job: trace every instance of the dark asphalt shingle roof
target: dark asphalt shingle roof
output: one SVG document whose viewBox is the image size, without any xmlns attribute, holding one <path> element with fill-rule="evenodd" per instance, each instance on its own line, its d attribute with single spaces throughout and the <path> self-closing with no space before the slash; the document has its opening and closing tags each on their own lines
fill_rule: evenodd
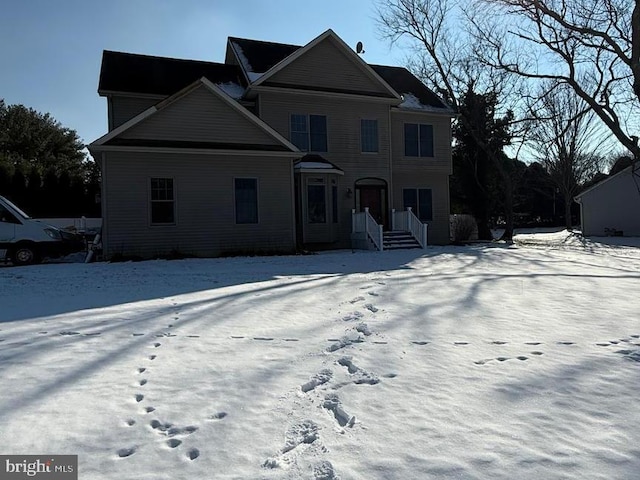
<svg viewBox="0 0 640 480">
<path fill-rule="evenodd" d="M 165 95 L 172 95 L 203 76 L 213 83 L 234 83 L 246 88 L 246 82 L 239 66 L 227 64 L 125 53 L 104 50 L 98 90 Z M 302 47 L 293 45 L 230 37 L 230 42 L 236 46 L 243 60 L 247 59 L 249 72 L 263 73 Z M 370 65 L 377 74 L 382 78 L 399 94 L 411 93 L 425 106 L 436 108 L 449 109 L 439 97 L 410 72 L 406 68 L 392 66 Z M 350 92 L 365 94 L 367 92 Z"/>
<path fill-rule="evenodd" d="M 133 54 L 104 50 L 98 90 L 165 95 L 173 94 L 197 80 L 204 77 L 214 83 L 226 83 L 231 82 L 243 85 L 243 76 L 238 66 L 218 63 Z"/>
<path fill-rule="evenodd" d="M 436 94 L 426 86 L 406 68 L 393 66 L 370 65 L 377 74 L 381 77 L 395 90 L 400 94 L 405 94 L 410 93 L 417 97 L 423 105 L 439 108 L 447 109 L 448 108 Z"/>
<path fill-rule="evenodd" d="M 267 71 L 275 65 L 302 47 L 301 46 L 262 41 L 232 37 L 229 37 L 229 41 L 236 47 L 236 53 L 243 55 L 248 60 L 250 71 L 257 73 L 263 73 Z"/>
</svg>

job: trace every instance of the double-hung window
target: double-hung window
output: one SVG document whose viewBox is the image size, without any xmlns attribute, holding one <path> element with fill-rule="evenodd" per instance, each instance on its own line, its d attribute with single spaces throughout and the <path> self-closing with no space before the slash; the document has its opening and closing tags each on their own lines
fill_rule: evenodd
<svg viewBox="0 0 640 480">
<path fill-rule="evenodd" d="M 407 123 L 404 125 L 405 145 L 405 156 L 410 157 L 434 157 L 433 126 L 425 124 L 415 124 Z"/>
<path fill-rule="evenodd" d="M 302 151 L 319 152 L 328 152 L 327 131 L 327 120 L 325 115 L 314 115 L 292 114 L 290 120 L 291 142 Z"/>
<path fill-rule="evenodd" d="M 257 179 L 253 178 L 234 178 L 234 185 L 235 209 L 236 224 L 254 224 L 258 223 L 258 191 Z"/>
<path fill-rule="evenodd" d="M 378 142 L 378 121 L 375 119 L 361 119 L 361 152 L 366 153 L 376 153 L 379 151 Z"/>
<path fill-rule="evenodd" d="M 432 206 L 432 190 L 425 188 L 405 188 L 403 191 L 403 201 L 405 210 L 409 207 L 411 207 L 414 214 L 422 221 L 430 221 L 433 219 Z"/>
<path fill-rule="evenodd" d="M 151 192 L 150 201 L 151 225 L 160 225 L 175 224 L 175 200 L 174 183 L 172 178 L 150 178 L 150 185 Z"/>
</svg>

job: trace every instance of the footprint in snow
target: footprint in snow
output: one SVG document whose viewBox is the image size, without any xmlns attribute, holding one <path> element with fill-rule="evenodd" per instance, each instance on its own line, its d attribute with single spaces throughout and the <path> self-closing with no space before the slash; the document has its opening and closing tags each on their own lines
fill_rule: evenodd
<svg viewBox="0 0 640 480">
<path fill-rule="evenodd" d="M 125 422 L 125 423 L 127 426 L 131 426 L 135 425 L 136 421 L 133 419 L 127 419 Z"/>
<path fill-rule="evenodd" d="M 157 342 L 153 344 L 153 348 L 157 348 L 161 346 L 161 345 L 162 344 Z"/>
<path fill-rule="evenodd" d="M 142 336 L 146 334 L 143 333 L 133 333 L 132 336 Z"/>
<path fill-rule="evenodd" d="M 347 356 L 340 358 L 337 362 L 338 364 L 347 368 L 350 375 L 354 375 L 353 383 L 359 385 L 363 384 L 374 385 L 380 382 L 379 378 L 375 375 L 360 368 L 353 364 L 351 356 Z"/>
<path fill-rule="evenodd" d="M 338 480 L 331 462 L 327 461 L 323 461 L 313 466 L 313 470 L 314 480 Z"/>
<path fill-rule="evenodd" d="M 298 342 L 299 340 L 300 339 L 292 338 L 285 338 L 284 341 L 287 342 Z"/>
<path fill-rule="evenodd" d="M 231 335 L 231 338 L 234 339 L 242 339 L 246 337 L 242 336 Z"/>
<path fill-rule="evenodd" d="M 271 337 L 270 337 L 253 337 L 253 340 L 264 341 L 271 341 L 275 339 Z"/>
<path fill-rule="evenodd" d="M 221 420 L 225 418 L 228 414 L 226 412 L 222 411 L 220 411 L 208 417 L 208 420 Z"/>
<path fill-rule="evenodd" d="M 606 347 L 608 347 L 612 345 L 609 343 L 596 343 L 597 346 Z"/>
<path fill-rule="evenodd" d="M 154 412 L 156 410 L 155 407 L 151 406 L 149 406 L 145 408 L 145 413 L 148 414 Z"/>
<path fill-rule="evenodd" d="M 147 380 L 145 379 L 143 379 L 138 382 L 139 387 L 140 386 L 143 386 L 147 384 Z"/>
<path fill-rule="evenodd" d="M 140 394 L 136 394 L 134 398 L 137 403 L 141 402 L 144 398 L 144 395 Z"/>
<path fill-rule="evenodd" d="M 354 304 L 358 302 L 364 301 L 366 299 L 362 296 L 358 296 L 349 301 L 349 303 Z"/>
<path fill-rule="evenodd" d="M 351 416 L 344 410 L 337 394 L 327 394 L 323 403 L 323 408 L 324 408 L 332 412 L 336 420 L 341 427 L 347 426 L 352 428 L 356 421 L 355 416 Z"/>
<path fill-rule="evenodd" d="M 373 305 L 371 304 L 365 304 L 365 308 L 373 313 L 375 313 L 379 311 L 379 309 Z"/>
<path fill-rule="evenodd" d="M 454 345 L 462 346 L 470 344 L 467 342 L 454 342 Z"/>
<path fill-rule="evenodd" d="M 140 374 L 144 373 L 146 370 L 146 368 L 138 368 L 137 373 Z"/>
<path fill-rule="evenodd" d="M 346 322 L 346 321 L 350 321 L 357 320 L 363 317 L 364 315 L 360 312 L 356 312 L 358 311 L 347 314 L 346 316 L 342 317 L 342 320 Z"/>
<path fill-rule="evenodd" d="M 543 352 L 539 351 L 532 351 L 531 354 L 534 355 L 539 356 L 543 355 Z"/>
<path fill-rule="evenodd" d="M 368 295 L 376 297 L 377 297 L 380 295 L 376 292 L 368 292 Z"/>
<path fill-rule="evenodd" d="M 312 420 L 306 420 L 300 423 L 292 425 L 287 431 L 285 435 L 285 446 L 281 449 L 281 453 L 285 454 L 302 444 L 310 444 L 316 441 L 319 437 L 319 428 Z"/>
<path fill-rule="evenodd" d="M 360 323 L 360 324 L 356 326 L 356 331 L 366 336 L 370 336 L 372 333 L 367 324 L 365 323 Z"/>
<path fill-rule="evenodd" d="M 631 338 L 639 339 L 640 337 L 640 335 L 636 334 L 630 335 Z"/>
<path fill-rule="evenodd" d="M 306 393 L 316 388 L 317 387 L 326 383 L 331 379 L 333 374 L 331 370 L 327 369 L 324 369 L 314 375 L 308 382 L 304 383 L 301 387 L 302 392 Z"/>
<path fill-rule="evenodd" d="M 172 438 L 173 439 L 170 439 L 166 442 L 168 447 L 172 449 L 177 447 L 182 444 L 182 442 L 181 440 Z"/>
<path fill-rule="evenodd" d="M 423 346 L 428 344 L 430 342 L 426 341 L 413 341 L 410 343 L 417 345 Z"/>
<path fill-rule="evenodd" d="M 505 341 L 493 341 L 489 343 L 492 343 L 490 344 L 499 345 L 504 345 L 508 343 Z"/>
<path fill-rule="evenodd" d="M 126 448 L 122 448 L 117 451 L 117 455 L 121 458 L 125 458 L 130 456 L 134 454 L 137 450 L 138 446 L 134 446 Z"/>
<path fill-rule="evenodd" d="M 534 346 L 539 345 L 542 343 L 540 342 L 525 342 L 525 345 L 529 345 Z"/>
<path fill-rule="evenodd" d="M 528 357 L 524 356 L 517 356 L 519 357 L 515 357 L 519 360 L 524 361 L 528 360 Z"/>
<path fill-rule="evenodd" d="M 560 341 L 556 343 L 559 345 L 563 345 L 568 346 L 568 345 L 572 345 L 576 344 L 574 342 L 564 341 Z"/>
<path fill-rule="evenodd" d="M 155 355 L 151 355 L 147 358 L 152 361 L 156 358 L 158 357 Z"/>
<path fill-rule="evenodd" d="M 490 359 L 484 359 L 473 362 L 478 365 L 483 365 L 496 359 L 492 358 L 488 358 Z"/>
<path fill-rule="evenodd" d="M 80 335 L 80 332 L 70 331 L 64 331 L 59 333 L 61 334 L 59 335 L 65 336 L 69 336 Z"/>
<path fill-rule="evenodd" d="M 503 362 L 509 360 L 509 358 L 507 357 L 498 357 L 495 359 L 501 362 Z"/>
<path fill-rule="evenodd" d="M 189 460 L 193 460 L 197 459 L 200 455 L 200 451 L 196 448 L 193 448 L 189 450 L 186 455 Z"/>
</svg>

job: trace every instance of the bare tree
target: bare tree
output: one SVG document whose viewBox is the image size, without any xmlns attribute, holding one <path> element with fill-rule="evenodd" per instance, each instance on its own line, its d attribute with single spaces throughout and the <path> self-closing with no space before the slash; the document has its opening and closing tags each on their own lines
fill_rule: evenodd
<svg viewBox="0 0 640 480">
<path fill-rule="evenodd" d="M 501 71 L 531 80 L 552 81 L 546 85 L 566 84 L 583 100 L 583 111 L 592 110 L 620 142 L 636 159 L 640 158 L 638 139 L 640 104 L 640 0 L 482 0 L 474 15 L 470 15 L 476 34 L 476 54 L 484 63 Z"/>
<path fill-rule="evenodd" d="M 506 227 L 502 238 L 511 242 L 513 235 L 513 181 L 511 173 L 505 166 L 502 151 L 498 151 L 481 135 L 481 131 L 474 125 L 473 118 L 465 114 L 461 100 L 469 85 L 473 85 L 479 94 L 495 94 L 501 98 L 507 97 L 518 84 L 512 81 L 506 82 L 508 76 L 498 70 L 492 70 L 475 60 L 473 46 L 474 40 L 460 26 L 465 17 L 465 5 L 455 0 L 381 0 L 377 2 L 379 30 L 383 37 L 394 43 L 405 40 L 412 52 L 409 67 L 431 87 L 445 98 L 458 114 L 458 121 L 462 127 L 468 131 L 477 145 L 496 167 L 503 183 Z"/>
<path fill-rule="evenodd" d="M 572 229 L 571 210 L 574 196 L 579 193 L 581 186 L 602 170 L 608 152 L 602 151 L 609 130 L 603 129 L 593 110 L 586 110 L 583 102 L 568 85 L 548 82 L 542 86 L 542 92 L 538 101 L 530 105 L 531 117 L 536 126 L 531 129 L 530 144 L 533 148 L 534 155 L 547 171 L 555 186 L 562 195 L 564 200 L 565 224 L 568 230 Z"/>
</svg>

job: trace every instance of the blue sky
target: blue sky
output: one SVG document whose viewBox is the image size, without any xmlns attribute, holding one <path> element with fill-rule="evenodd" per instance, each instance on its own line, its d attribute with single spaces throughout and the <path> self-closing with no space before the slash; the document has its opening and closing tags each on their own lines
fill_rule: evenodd
<svg viewBox="0 0 640 480">
<path fill-rule="evenodd" d="M 76 130 L 87 144 L 107 132 L 106 100 L 98 96 L 97 87 L 102 51 L 106 49 L 153 55 L 223 62 L 227 36 L 233 36 L 304 45 L 328 28 L 332 28 L 346 43 L 354 47 L 358 40 L 365 44 L 365 60 L 370 63 L 402 65 L 406 53 L 378 38 L 374 2 L 370 0 L 325 0 L 318 2 L 282 0 L 144 0 L 8 0 L 3 3 L 0 26 L 0 96 L 9 104 L 22 104 L 40 111 L 50 113 L 65 126 Z"/>
</svg>

